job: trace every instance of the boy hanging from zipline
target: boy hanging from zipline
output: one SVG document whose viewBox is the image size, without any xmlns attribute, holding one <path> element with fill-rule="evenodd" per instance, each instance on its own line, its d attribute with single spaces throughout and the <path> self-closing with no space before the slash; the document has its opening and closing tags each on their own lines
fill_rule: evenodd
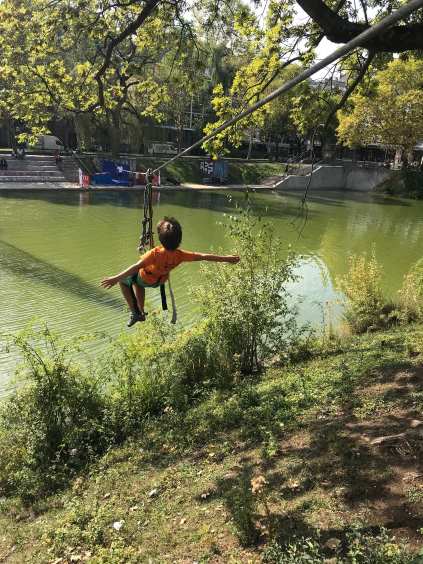
<svg viewBox="0 0 423 564">
<path fill-rule="evenodd" d="M 239 262 L 239 256 L 233 255 L 218 255 L 186 251 L 179 249 L 182 238 L 182 229 L 180 223 L 175 219 L 166 217 L 158 223 L 157 228 L 158 235 L 161 245 L 155 247 L 143 255 L 140 260 L 117 275 L 108 277 L 102 280 L 101 285 L 107 289 L 119 282 L 122 293 L 130 309 L 131 313 L 127 326 L 130 327 L 138 322 L 145 321 L 145 313 L 144 309 L 145 299 L 145 288 L 156 288 L 167 281 L 170 271 L 183 262 L 204 261 L 235 263 Z M 138 304 L 134 304 L 131 286 L 135 295 Z"/>
</svg>

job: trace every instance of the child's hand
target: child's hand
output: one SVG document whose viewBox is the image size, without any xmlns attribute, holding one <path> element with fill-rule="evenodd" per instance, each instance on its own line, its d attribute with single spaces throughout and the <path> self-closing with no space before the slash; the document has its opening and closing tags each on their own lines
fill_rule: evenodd
<svg viewBox="0 0 423 564">
<path fill-rule="evenodd" d="M 239 262 L 240 261 L 240 257 L 237 255 L 231 255 L 227 256 L 227 262 L 234 264 Z"/>
<path fill-rule="evenodd" d="M 105 278 L 101 282 L 101 286 L 107 289 L 108 289 L 115 285 L 119 280 L 117 277 L 113 276 Z"/>
</svg>

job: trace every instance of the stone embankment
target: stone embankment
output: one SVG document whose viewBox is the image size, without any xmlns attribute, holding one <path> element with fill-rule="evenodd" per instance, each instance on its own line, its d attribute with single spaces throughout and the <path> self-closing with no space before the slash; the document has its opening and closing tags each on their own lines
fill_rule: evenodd
<svg viewBox="0 0 423 564">
<path fill-rule="evenodd" d="M 272 186 L 276 190 L 287 191 L 299 189 L 305 189 L 309 184 L 309 188 L 316 190 L 325 190 L 330 189 L 343 190 L 354 190 L 367 192 L 373 190 L 390 176 L 391 172 L 390 170 L 380 166 L 363 166 L 348 164 L 339 165 L 318 165 L 311 173 L 304 175 L 289 175 L 282 178 Z"/>
</svg>

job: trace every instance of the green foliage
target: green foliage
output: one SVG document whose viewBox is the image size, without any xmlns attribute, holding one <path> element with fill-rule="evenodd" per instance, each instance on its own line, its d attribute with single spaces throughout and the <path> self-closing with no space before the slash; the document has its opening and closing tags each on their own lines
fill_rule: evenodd
<svg viewBox="0 0 423 564">
<path fill-rule="evenodd" d="M 361 90 L 351 96 L 351 102 L 353 107 L 352 111 L 341 111 L 338 115 L 339 120 L 338 137 L 344 143 L 350 146 L 361 144 L 378 143 L 406 151 L 410 151 L 423 134 L 423 103 L 421 93 L 421 75 L 423 71 L 423 60 L 416 58 L 405 60 L 397 59 L 390 62 L 386 69 L 376 73 L 371 92 Z"/>
<path fill-rule="evenodd" d="M 280 545 L 277 541 L 266 548 L 263 557 L 263 562 L 267 564 L 306 564 L 311 563 L 316 564 L 324 562 L 324 557 L 319 544 L 315 539 L 307 538 L 301 538 L 292 541 L 285 545 Z"/>
<path fill-rule="evenodd" d="M 234 28 L 239 37 L 238 46 L 238 63 L 236 72 L 228 92 L 221 83 L 217 84 L 213 91 L 212 106 L 217 119 L 214 123 L 208 123 L 204 129 L 206 135 L 212 132 L 226 121 L 257 101 L 269 88 L 285 67 L 284 57 L 292 55 L 292 48 L 287 39 L 286 29 L 292 23 L 294 14 L 293 6 L 288 3 L 276 2 L 272 0 L 269 4 L 267 12 L 266 25 L 262 27 L 253 13 L 244 6 L 234 15 L 235 23 Z M 238 147 L 244 139 L 246 134 L 250 137 L 254 136 L 254 131 L 264 126 L 272 104 L 268 104 L 235 124 L 204 144 L 205 150 L 214 156 L 222 155 L 228 152 L 227 144 Z M 269 117 L 269 123 L 273 120 Z"/>
<path fill-rule="evenodd" d="M 385 528 L 377 535 L 362 533 L 359 529 L 353 529 L 347 536 L 348 547 L 346 557 L 344 561 L 349 564 L 366 564 L 370 562 L 373 564 L 418 564 L 419 558 L 410 554 L 406 549 L 402 543 L 396 542 L 395 538 L 389 535 Z"/>
<path fill-rule="evenodd" d="M 263 365 L 271 360 L 282 360 L 287 354 L 290 342 L 296 339 L 295 321 L 292 309 L 288 305 L 286 284 L 294 279 L 293 269 L 296 258 L 275 236 L 272 226 L 260 218 L 254 218 L 248 202 L 247 207 L 239 212 L 238 216 L 229 217 L 229 229 L 231 238 L 234 243 L 233 251 L 242 258 L 236 268 L 229 268 L 225 265 L 205 269 L 204 273 L 206 284 L 196 293 L 199 304 L 208 320 L 209 341 L 216 343 L 215 347 L 228 364 L 228 372 L 240 371 L 243 375 L 262 370 Z"/>
<path fill-rule="evenodd" d="M 62 485 L 77 470 L 93 457 L 104 450 L 106 444 L 103 423 L 104 407 L 98 383 L 84 374 L 70 358 L 75 349 L 72 344 L 62 342 L 45 327 L 38 333 L 22 332 L 12 339 L 14 345 L 22 353 L 25 363 L 21 374 L 27 383 L 1 406 L 0 417 L 0 491 L 6 493 L 17 492 L 26 500 L 32 500 L 38 495 Z"/>
<path fill-rule="evenodd" d="M 403 544 L 396 542 L 395 538 L 388 535 L 387 531 L 383 529 L 377 534 L 366 533 L 357 528 L 348 533 L 343 544 L 340 540 L 336 550 L 337 556 L 332 560 L 337 564 L 418 564 L 419 557 L 414 556 L 407 550 Z M 265 550 L 263 560 L 267 564 L 304 564 L 308 563 L 321 564 L 329 561 L 330 551 L 320 538 L 302 538 L 290 541 L 286 544 L 273 543 Z"/>
<path fill-rule="evenodd" d="M 379 192 L 397 196 L 402 196 L 415 199 L 423 199 L 423 174 L 419 169 L 408 167 L 406 167 L 399 170 L 392 170 L 388 178 L 375 188 Z"/>
<path fill-rule="evenodd" d="M 159 415 L 168 410 L 183 411 L 210 389 L 223 384 L 226 375 L 218 363 L 219 357 L 210 346 L 205 324 L 178 333 L 174 327 L 160 317 L 152 315 L 140 331 L 133 336 L 123 337 L 113 347 L 105 368 L 106 380 L 110 382 L 108 390 L 110 397 L 108 416 L 111 420 L 110 425 L 116 432 L 119 437 L 124 438 L 139 428 L 150 417 Z"/>
<path fill-rule="evenodd" d="M 385 327 L 395 320 L 397 315 L 394 307 L 386 304 L 381 287 L 382 273 L 381 267 L 377 261 L 374 250 L 369 258 L 367 255 L 358 256 L 352 255 L 349 260 L 350 264 L 349 271 L 344 277 L 337 280 L 340 290 L 344 292 L 345 296 L 346 305 L 344 317 L 354 333 L 362 333 L 370 329 L 376 329 Z"/>
<path fill-rule="evenodd" d="M 423 259 L 420 259 L 410 270 L 404 277 L 402 286 L 399 292 L 399 302 L 401 313 L 401 318 L 406 322 L 414 321 L 422 319 L 423 313 Z"/>
</svg>

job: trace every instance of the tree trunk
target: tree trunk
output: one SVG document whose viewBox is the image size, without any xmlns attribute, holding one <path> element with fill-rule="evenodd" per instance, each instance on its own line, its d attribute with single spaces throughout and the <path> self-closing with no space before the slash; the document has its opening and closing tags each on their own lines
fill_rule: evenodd
<svg viewBox="0 0 423 564">
<path fill-rule="evenodd" d="M 253 140 L 253 134 L 251 131 L 249 141 L 249 145 L 247 154 L 246 158 L 248 161 L 251 157 L 252 148 Z"/>
<path fill-rule="evenodd" d="M 85 133 L 84 116 L 79 115 L 75 115 L 74 118 L 74 126 L 76 137 L 77 145 L 77 149 L 81 151 L 85 150 L 86 149 L 85 142 Z"/>
<path fill-rule="evenodd" d="M 111 149 L 112 157 L 114 158 L 118 158 L 120 154 L 121 142 L 121 127 L 120 114 L 119 110 L 113 110 L 111 113 L 110 138 Z"/>
<path fill-rule="evenodd" d="M 395 169 L 399 168 L 400 164 L 402 161 L 402 154 L 403 152 L 401 148 L 397 148 L 395 153 L 394 164 L 394 169 Z"/>
<path fill-rule="evenodd" d="M 181 152 L 182 148 L 183 134 L 183 122 L 181 119 L 177 132 L 177 144 L 178 152 Z"/>
</svg>

